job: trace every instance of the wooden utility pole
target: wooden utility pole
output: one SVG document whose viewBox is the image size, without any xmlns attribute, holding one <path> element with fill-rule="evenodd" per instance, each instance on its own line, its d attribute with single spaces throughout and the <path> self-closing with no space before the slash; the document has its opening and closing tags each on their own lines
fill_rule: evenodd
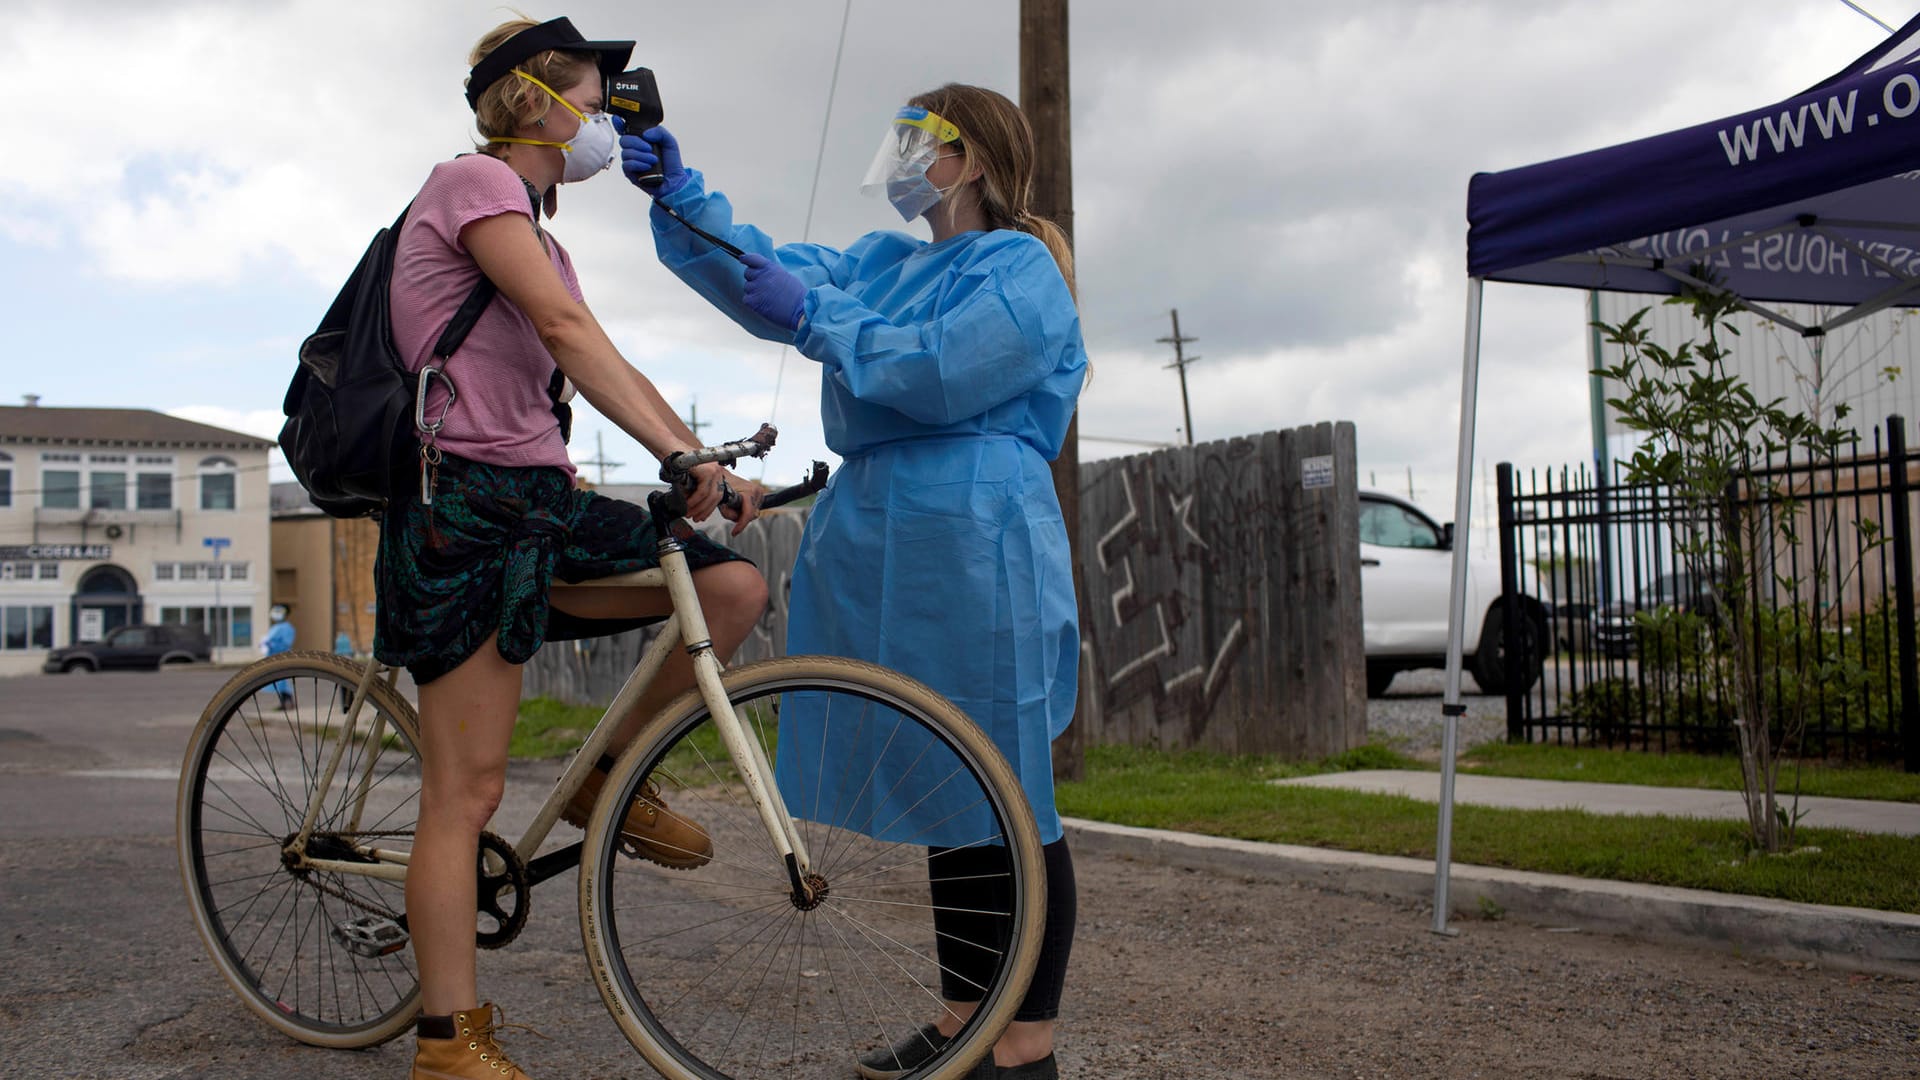
<svg viewBox="0 0 1920 1080">
<path fill-rule="evenodd" d="M 1037 145 L 1032 211 L 1058 225 L 1071 241 L 1073 234 L 1072 166 L 1069 63 L 1068 0 L 1020 0 L 1019 104 L 1033 128 Z M 1052 476 L 1065 523 L 1081 625 L 1086 627 L 1089 613 L 1079 555 L 1080 502 L 1077 416 L 1071 421 L 1059 457 L 1052 463 Z M 1054 745 L 1053 762 L 1056 779 L 1076 779 L 1084 774 L 1089 687 L 1080 688 L 1074 721 Z"/>
<path fill-rule="evenodd" d="M 698 420 L 697 396 L 692 400 L 690 414 L 683 419 L 697 441 L 701 439 L 700 432 L 703 427 L 710 426 L 710 422 Z"/>
<path fill-rule="evenodd" d="M 608 467 L 617 468 L 625 463 L 610 460 L 605 457 L 602 432 L 596 431 L 596 454 L 594 458 L 581 460 L 578 464 L 598 467 L 598 479 L 597 483 L 601 486 L 605 486 Z"/>
<path fill-rule="evenodd" d="M 1155 339 L 1158 343 L 1172 343 L 1176 353 L 1176 361 L 1166 367 L 1178 369 L 1182 400 L 1186 439 L 1186 444 L 1190 446 L 1194 444 L 1193 429 L 1186 376 L 1186 366 L 1199 361 L 1200 357 L 1185 357 L 1183 349 L 1183 344 L 1199 340 L 1181 335 L 1177 309 L 1171 309 L 1172 336 Z"/>
</svg>

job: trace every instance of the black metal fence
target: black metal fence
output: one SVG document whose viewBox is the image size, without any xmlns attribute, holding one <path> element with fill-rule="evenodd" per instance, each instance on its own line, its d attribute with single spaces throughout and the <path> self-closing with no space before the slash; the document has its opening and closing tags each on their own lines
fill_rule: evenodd
<svg viewBox="0 0 1920 1080">
<path fill-rule="evenodd" d="M 1552 606 L 1541 677 L 1524 690 L 1525 650 L 1509 650 L 1508 730 L 1510 740 L 1670 750 L 1724 751 L 1735 744 L 1729 618 L 1742 618 L 1754 683 L 1779 736 L 1800 726 L 1798 752 L 1815 757 L 1884 762 L 1903 760 L 1908 771 L 1920 771 L 1920 677 L 1916 673 L 1912 527 L 1916 508 L 1911 477 L 1920 455 L 1908 452 L 1904 419 L 1894 415 L 1864 439 L 1828 458 L 1784 455 L 1734 491 L 1729 513 L 1702 521 L 1658 487 L 1625 483 L 1622 464 L 1608 478 L 1586 468 L 1520 472 L 1507 463 L 1497 469 L 1503 589 L 1535 592 Z M 1738 527 L 1751 546 L 1749 571 L 1730 582 L 1728 571 L 1689 566 L 1681 550 L 1689 542 L 1718 537 Z M 1509 605 L 1510 641 L 1522 632 L 1517 605 Z"/>
</svg>

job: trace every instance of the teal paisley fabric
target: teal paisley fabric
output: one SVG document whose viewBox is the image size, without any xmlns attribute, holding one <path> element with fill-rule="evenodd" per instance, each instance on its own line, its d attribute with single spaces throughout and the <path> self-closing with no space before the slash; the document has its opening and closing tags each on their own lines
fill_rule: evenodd
<svg viewBox="0 0 1920 1080">
<path fill-rule="evenodd" d="M 659 619 L 597 620 L 574 617 L 549 606 L 548 595 L 553 578 L 575 582 L 658 566 L 657 537 L 645 508 L 572 487 L 563 471 L 548 467 L 506 467 L 447 456 L 440 467 L 432 505 L 423 505 L 417 496 L 395 501 L 383 520 L 375 570 L 377 602 L 375 652 L 382 662 L 406 666 L 418 684 L 426 683 L 466 661 L 496 632 L 500 654 L 511 663 L 526 663 L 545 641 L 602 636 L 642 626 Z M 696 532 L 686 539 L 688 564 L 695 569 L 743 557 Z"/>
</svg>

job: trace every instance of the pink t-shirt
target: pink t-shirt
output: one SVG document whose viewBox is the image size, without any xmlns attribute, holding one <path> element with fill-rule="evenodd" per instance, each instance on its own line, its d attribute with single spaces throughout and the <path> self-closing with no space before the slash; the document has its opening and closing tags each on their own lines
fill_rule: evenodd
<svg viewBox="0 0 1920 1080">
<path fill-rule="evenodd" d="M 482 273 L 459 237 L 463 226 L 499 214 L 517 214 L 533 224 L 528 188 L 508 164 L 483 154 L 470 154 L 436 165 L 414 201 L 397 245 L 390 290 L 391 318 L 395 344 L 410 370 L 417 371 L 427 363 L 441 334 Z M 575 475 L 546 390 L 556 366 L 527 316 L 503 294 L 494 299 L 444 367 L 459 392 L 439 432 L 438 445 L 444 451 L 476 461 L 507 466 L 553 466 Z M 564 249 L 550 235 L 545 239 L 549 257 L 576 302 L 583 299 L 571 261 Z M 443 384 L 436 378 L 428 391 L 426 415 L 430 421 L 440 414 L 447 398 Z"/>
</svg>

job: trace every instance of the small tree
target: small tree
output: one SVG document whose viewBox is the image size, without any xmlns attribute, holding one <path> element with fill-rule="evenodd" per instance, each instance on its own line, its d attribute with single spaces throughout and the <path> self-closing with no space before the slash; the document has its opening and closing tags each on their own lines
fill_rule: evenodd
<svg viewBox="0 0 1920 1080">
<path fill-rule="evenodd" d="M 1754 585 L 1775 568 L 1762 560 L 1777 529 L 1789 544 L 1799 544 L 1801 504 L 1794 492 L 1778 486 L 1765 468 L 1774 457 L 1790 451 L 1823 461 L 1852 436 L 1783 407 L 1781 399 L 1761 403 L 1742 380 L 1726 371 L 1725 339 L 1740 332 L 1729 317 L 1741 308 L 1737 298 L 1710 287 L 1668 300 L 1690 307 L 1705 336 L 1670 350 L 1650 339 L 1642 324 L 1647 308 L 1618 325 L 1596 324 L 1608 344 L 1622 349 L 1621 362 L 1593 372 L 1617 384 L 1621 396 L 1609 399 L 1624 426 L 1647 436 L 1626 467 L 1629 481 L 1655 485 L 1671 500 L 1680 522 L 1674 546 L 1695 581 L 1710 593 L 1718 616 L 1715 633 L 1726 649 L 1713 674 L 1736 731 L 1751 842 L 1759 849 L 1774 853 L 1790 840 L 1795 818 L 1780 811 L 1776 795 L 1781 753 L 1799 746 L 1811 695 L 1770 692 L 1777 671 L 1792 669 L 1796 685 L 1820 684 L 1845 674 L 1831 649 L 1805 649 L 1805 638 L 1782 630 L 1818 625 L 1819 611 L 1799 603 L 1801 581 L 1774 576 L 1793 601 L 1784 610 L 1764 606 Z M 1813 528 L 1807 536 L 1815 546 L 1834 541 L 1835 528 Z M 1843 421 L 1847 408 L 1834 407 L 1831 421 Z"/>
</svg>

